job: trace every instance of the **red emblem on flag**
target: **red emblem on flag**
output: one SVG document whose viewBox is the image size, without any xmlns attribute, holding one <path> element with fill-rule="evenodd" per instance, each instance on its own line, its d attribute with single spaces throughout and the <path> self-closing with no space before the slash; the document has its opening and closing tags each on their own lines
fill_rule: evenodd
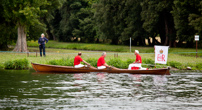
<svg viewBox="0 0 202 110">
<path fill-rule="evenodd" d="M 158 54 L 157 57 L 157 61 L 165 61 L 165 55 L 163 54 Z"/>
</svg>

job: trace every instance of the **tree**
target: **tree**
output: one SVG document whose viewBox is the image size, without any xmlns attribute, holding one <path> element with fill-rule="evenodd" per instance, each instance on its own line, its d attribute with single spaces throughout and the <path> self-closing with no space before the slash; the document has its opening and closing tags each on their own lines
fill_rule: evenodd
<svg viewBox="0 0 202 110">
<path fill-rule="evenodd" d="M 52 23 L 53 28 L 55 25 L 58 29 L 54 31 L 54 35 L 58 38 L 59 41 L 71 41 L 72 38 L 77 40 L 80 36 L 77 35 L 81 35 L 80 34 L 78 30 L 81 28 L 79 28 L 80 24 L 80 20 L 86 19 L 85 18 L 89 15 L 88 14 L 81 11 L 82 10 L 88 6 L 88 1 L 86 0 L 66 0 L 62 6 L 57 14 L 59 17 L 58 19 L 54 18 L 53 22 L 52 20 L 53 25 Z M 56 24 L 54 23 L 58 23 L 59 21 L 59 26 Z"/>
<path fill-rule="evenodd" d="M 193 26 L 194 28 L 197 32 L 193 34 L 198 34 L 202 35 L 202 1 L 200 0 L 195 0 L 193 3 L 192 7 L 194 7 L 195 11 L 194 11 L 190 13 L 188 18 L 189 20 L 189 25 Z"/>
<path fill-rule="evenodd" d="M 46 25 L 46 30 L 45 30 L 47 34 L 49 39 L 52 40 L 56 40 L 56 38 L 51 31 L 52 29 L 51 25 L 53 18 L 54 20 L 54 16 L 57 17 L 59 16 L 55 16 L 56 14 L 55 15 L 55 10 L 57 10 L 61 7 L 64 2 L 64 0 L 50 0 L 48 1 L 52 4 L 50 5 L 46 5 L 42 7 L 42 8 L 47 10 L 48 12 L 43 14 L 43 15 L 40 16 L 40 21 Z"/>
<path fill-rule="evenodd" d="M 14 24 L 6 21 L 4 17 L 2 16 L 0 16 L 0 50 L 7 50 L 8 48 L 8 44 L 12 43 L 12 39 L 16 38 L 16 33 L 15 29 L 16 29 Z M 3 1 L 0 1 L 0 15 L 4 15 Z"/>
<path fill-rule="evenodd" d="M 54 10 L 53 19 L 50 20 L 50 24 L 52 35 L 54 39 L 55 40 L 59 38 L 59 36 L 62 36 L 62 32 L 61 31 L 63 30 L 60 30 L 60 22 L 62 19 L 61 14 L 59 9 L 55 9 L 57 10 Z"/>
<path fill-rule="evenodd" d="M 96 9 L 95 16 L 96 20 L 96 24 L 98 27 L 98 32 L 102 38 L 108 39 L 112 39 L 111 44 L 118 44 L 120 39 L 121 34 L 123 31 L 126 24 L 125 25 L 124 19 L 125 15 L 124 17 L 123 9 L 125 4 L 125 1 L 121 0 L 112 0 L 114 1 L 106 0 L 101 0 L 96 4 L 95 11 Z"/>
<path fill-rule="evenodd" d="M 96 37 L 97 39 L 96 33 L 97 25 L 96 27 L 95 19 L 94 15 L 95 11 L 93 7 L 93 3 L 94 4 L 98 2 L 98 0 L 86 0 L 87 4 L 85 7 L 81 8 L 79 12 L 78 11 L 77 15 L 79 19 L 79 25 L 78 29 L 74 29 L 72 33 L 73 35 L 81 38 L 81 40 L 79 41 L 86 42 L 95 42 Z"/>
<path fill-rule="evenodd" d="M 0 50 L 8 50 L 8 44 L 11 44 L 13 40 L 11 39 L 16 39 L 17 37 L 16 29 L 14 24 L 12 23 L 6 22 L 4 18 L 0 17 Z"/>
<path fill-rule="evenodd" d="M 48 0 L 3 0 L 2 2 L 4 10 L 4 14 L 3 16 L 8 22 L 12 22 L 16 25 L 18 32 L 18 36 L 16 45 L 13 51 L 21 52 L 25 52 L 29 51 L 27 49 L 26 35 L 28 30 L 30 26 L 36 25 L 40 25 L 43 26 L 43 25 L 39 20 L 40 16 L 48 12 L 48 10 L 43 7 L 46 7 L 51 6 L 52 1 Z"/>
<path fill-rule="evenodd" d="M 81 12 L 77 15 L 80 16 L 78 29 L 74 29 L 72 33 L 74 36 L 79 37 L 80 37 L 82 42 L 95 42 L 96 31 L 95 28 L 95 21 L 93 17 L 94 13 L 93 12 L 90 8 L 81 8 L 80 11 Z M 84 16 L 80 15 L 82 14 L 86 16 Z"/>
<path fill-rule="evenodd" d="M 130 36 L 133 40 L 134 38 L 133 45 L 138 45 L 138 41 L 139 43 L 139 45 L 145 45 L 145 39 L 148 35 L 148 33 L 142 28 L 143 22 L 141 19 L 141 13 L 142 9 L 140 3 L 141 5 L 142 0 L 127 0 L 125 3 L 124 9 L 122 13 L 125 13 L 124 18 L 124 19 L 126 26 L 124 29 L 124 30 L 121 35 L 121 39 L 123 40 L 127 40 L 129 41 Z M 128 41 L 127 43 L 129 43 Z"/>
<path fill-rule="evenodd" d="M 171 11 L 172 15 L 173 15 L 175 27 L 177 36 L 177 40 L 179 40 L 178 44 L 181 45 L 183 41 L 187 41 L 187 43 L 186 47 L 191 47 L 193 44 L 193 36 L 195 32 L 194 28 L 193 27 L 189 25 L 188 16 L 189 18 L 190 13 L 193 13 L 197 11 L 196 7 L 194 7 L 193 1 L 187 0 L 182 1 L 180 0 L 174 0 L 174 2 L 173 11 Z"/>
<path fill-rule="evenodd" d="M 172 44 L 175 40 L 176 35 L 175 37 L 174 21 L 171 13 L 173 4 L 173 0 L 151 0 L 153 1 L 147 0 L 143 0 L 142 4 L 141 2 L 142 10 L 141 16 L 144 23 L 143 22 L 143 27 L 149 34 L 154 37 L 155 36 L 158 34 L 160 35 L 161 40 L 161 44 L 165 45 L 169 45 L 172 46 Z"/>
</svg>

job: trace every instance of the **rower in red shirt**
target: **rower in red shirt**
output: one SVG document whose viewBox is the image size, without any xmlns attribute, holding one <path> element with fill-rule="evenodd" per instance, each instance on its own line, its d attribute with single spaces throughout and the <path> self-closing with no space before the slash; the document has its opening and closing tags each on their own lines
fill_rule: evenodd
<svg viewBox="0 0 202 110">
<path fill-rule="evenodd" d="M 104 58 L 106 57 L 106 52 L 103 52 L 101 57 L 98 59 L 97 64 L 97 68 L 99 69 L 103 69 L 107 67 L 111 67 L 106 63 Z"/>
<path fill-rule="evenodd" d="M 133 61 L 133 63 L 129 65 L 128 69 L 131 70 L 132 67 L 136 67 L 141 68 L 141 64 L 142 62 L 140 54 L 139 56 L 139 51 L 137 50 L 135 50 L 134 54 L 136 55 L 136 59 L 134 63 Z"/>
<path fill-rule="evenodd" d="M 89 66 L 91 65 L 85 61 L 81 58 L 82 53 L 80 51 L 78 54 L 74 59 L 74 67 L 77 68 L 84 67 L 84 65 L 82 64 L 79 63 L 82 62 Z"/>
</svg>

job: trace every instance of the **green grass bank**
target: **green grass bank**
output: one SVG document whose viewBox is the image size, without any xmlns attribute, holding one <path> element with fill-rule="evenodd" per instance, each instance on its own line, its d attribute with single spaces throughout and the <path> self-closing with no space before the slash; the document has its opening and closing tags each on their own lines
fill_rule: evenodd
<svg viewBox="0 0 202 110">
<path fill-rule="evenodd" d="M 63 59 L 73 59 L 77 54 L 80 50 L 83 53 L 82 58 L 87 61 L 89 61 L 93 59 L 92 63 L 96 65 L 96 60 L 100 57 L 103 51 L 107 51 L 107 57 L 104 59 L 110 64 L 114 66 L 122 67 L 126 68 L 128 64 L 127 60 L 128 61 L 133 61 L 135 60 L 135 56 L 133 52 L 136 49 L 140 51 L 140 54 L 144 62 L 142 63 L 145 64 L 153 64 L 154 60 L 154 48 L 152 47 L 138 47 L 132 46 L 132 51 L 130 54 L 130 50 L 129 46 L 117 45 L 102 44 L 76 43 L 69 43 L 53 41 L 49 41 L 46 45 L 46 57 L 39 57 L 39 52 L 38 45 L 36 41 L 28 41 L 28 49 L 30 53 L 27 56 L 27 53 L 15 53 L 10 51 L 6 52 L 0 52 L 0 68 L 5 68 L 5 63 L 9 61 L 14 62 L 15 60 L 22 59 L 26 58 L 28 61 L 28 67 L 31 68 L 31 62 L 43 64 L 50 64 L 50 62 L 58 62 L 55 64 L 59 64 L 58 61 L 63 62 L 67 61 Z M 200 57 L 202 53 L 202 49 L 198 49 L 198 58 L 195 57 L 195 49 L 185 48 L 170 48 L 169 50 L 168 61 L 167 65 L 161 65 L 157 64 L 157 68 L 160 68 L 164 66 L 171 66 L 180 69 L 186 69 L 187 66 L 192 67 L 192 69 L 197 70 L 201 70 L 202 68 L 201 64 L 202 60 L 202 58 Z M 115 60 L 114 54 L 118 54 L 118 60 L 114 61 L 114 58 Z M 148 59 L 151 62 L 147 62 Z M 111 64 L 111 62 L 116 62 L 113 64 L 114 63 Z M 37 53 L 37 58 L 36 55 L 36 51 Z M 123 63 L 124 64 L 119 64 L 119 63 Z"/>
<path fill-rule="evenodd" d="M 120 52 L 130 52 L 130 47 L 128 46 L 122 45 L 118 45 L 102 44 L 84 43 L 75 43 L 59 42 L 50 40 L 46 45 L 46 48 L 52 48 L 63 49 L 80 50 L 98 51 L 103 51 Z M 189 56 L 195 56 L 196 49 L 192 48 L 169 48 L 169 53 L 182 55 Z M 143 46 L 145 47 L 136 46 L 132 46 L 131 49 L 132 53 L 134 50 L 138 50 L 142 53 L 153 53 L 154 51 L 154 47 L 149 47 Z M 28 41 L 27 43 L 29 47 L 38 47 L 38 42 L 36 41 Z M 201 57 L 202 55 L 202 49 L 198 49 L 198 56 Z M 32 51 L 34 50 L 29 50 Z"/>
<path fill-rule="evenodd" d="M 29 54 L 29 56 L 27 56 L 27 53 L 19 53 L 1 52 L 0 55 L 0 67 L 3 68 L 4 68 L 4 63 L 8 61 L 13 61 L 18 59 L 22 59 L 26 58 L 28 61 L 28 67 L 31 68 L 31 62 L 43 64 L 48 64 L 52 61 L 58 62 L 64 63 L 65 63 L 66 60 L 60 60 L 63 59 L 73 59 L 77 54 L 80 51 L 83 53 L 82 56 L 83 59 L 87 61 L 91 59 L 96 59 L 92 61 L 95 61 L 101 56 L 102 52 L 92 51 L 76 50 L 58 49 L 52 49 L 48 48 L 47 47 L 46 52 L 47 50 L 46 57 L 39 57 L 39 53 L 36 54 L 38 54 L 37 57 L 35 52 Z M 202 61 L 202 58 L 196 58 L 192 56 L 186 56 L 178 54 L 169 54 L 168 57 L 168 64 L 166 65 L 160 65 L 156 67 L 159 68 L 160 68 L 164 66 L 171 66 L 180 69 L 186 69 L 187 66 L 189 66 L 193 68 L 195 70 L 201 70 L 202 67 L 200 66 Z M 109 64 L 111 63 L 107 61 L 113 61 L 114 58 L 115 60 L 114 54 L 118 54 L 118 59 L 122 61 L 119 62 L 127 62 L 129 60 L 135 61 L 135 55 L 132 53 L 127 53 L 111 52 L 107 52 L 107 56 L 105 59 Z M 152 53 L 140 53 L 141 56 L 143 61 L 146 60 L 150 60 L 150 62 L 146 62 L 142 64 L 153 64 L 154 60 L 154 54 Z M 120 66 L 121 64 L 119 63 L 119 67 L 126 67 L 125 65 L 128 65 L 128 63 L 124 63 L 124 65 L 125 66 Z M 29 48 L 30 50 L 32 49 L 34 50 L 38 48 Z M 116 66 L 117 64 L 118 63 L 115 64 L 111 64 L 111 65 Z M 73 63 L 74 62 L 70 63 L 73 64 Z M 55 63 L 58 64 L 60 63 Z"/>
</svg>

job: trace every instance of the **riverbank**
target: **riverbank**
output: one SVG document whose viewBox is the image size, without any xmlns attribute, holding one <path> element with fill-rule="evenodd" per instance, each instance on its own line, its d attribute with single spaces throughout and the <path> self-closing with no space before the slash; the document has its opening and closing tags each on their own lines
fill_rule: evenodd
<svg viewBox="0 0 202 110">
<path fill-rule="evenodd" d="M 29 68 L 32 68 L 30 63 L 32 62 L 36 63 L 45 64 L 49 64 L 50 61 L 65 59 L 73 59 L 77 54 L 80 51 L 84 54 L 81 55 L 84 60 L 93 59 L 97 59 L 101 56 L 102 52 L 103 51 L 93 51 L 77 50 L 58 49 L 50 48 L 46 48 L 47 54 L 46 52 L 46 57 L 39 57 L 39 53 L 38 52 L 36 57 L 36 52 L 33 52 L 36 50 L 37 52 L 38 48 L 36 47 L 29 47 L 28 49 L 32 51 L 29 55 L 26 53 L 22 53 L 4 52 L 0 52 L 0 68 L 4 68 L 4 63 L 7 61 L 12 61 L 18 59 L 22 59 L 26 58 L 28 60 L 29 64 Z M 173 53 L 168 55 L 168 64 L 166 65 L 158 65 L 157 63 L 157 68 L 161 68 L 163 67 L 170 66 L 177 69 L 183 70 L 187 68 L 187 67 L 191 67 L 193 71 L 194 70 L 201 70 L 202 68 L 202 58 L 196 58 L 192 56 L 187 56 L 179 54 L 175 54 Z M 108 61 L 110 61 L 113 59 L 115 59 L 115 57 L 118 53 L 118 59 L 124 62 L 127 62 L 127 60 L 131 60 L 131 61 L 135 60 L 135 56 L 134 53 L 124 52 L 107 52 L 107 56 L 105 60 L 109 63 Z M 143 61 L 143 65 L 154 65 L 154 53 L 143 53 L 141 52 L 142 50 L 140 49 L 140 54 L 142 57 Z M 114 64 L 112 65 L 116 65 L 118 64 Z M 129 64 L 124 64 L 127 65 Z"/>
<path fill-rule="evenodd" d="M 96 51 L 101 51 L 118 52 L 126 52 L 126 53 L 130 52 L 130 50 L 129 46 L 123 45 L 112 45 L 108 44 L 90 43 L 75 43 L 59 42 L 51 40 L 46 44 L 47 49 L 48 48 L 66 49 L 73 50 L 79 50 Z M 169 53 L 175 54 L 189 56 L 193 56 L 193 58 L 196 54 L 196 49 L 192 48 L 169 48 Z M 132 46 L 131 49 L 132 53 L 135 50 L 140 50 L 140 53 L 153 53 L 154 51 L 154 47 L 141 46 Z M 28 41 L 27 44 L 30 47 L 36 47 L 38 52 L 38 42 L 36 41 Z M 198 49 L 198 56 L 201 57 L 202 57 L 202 49 Z M 37 50 L 34 50 L 30 49 L 31 53 L 32 52 Z"/>
</svg>

